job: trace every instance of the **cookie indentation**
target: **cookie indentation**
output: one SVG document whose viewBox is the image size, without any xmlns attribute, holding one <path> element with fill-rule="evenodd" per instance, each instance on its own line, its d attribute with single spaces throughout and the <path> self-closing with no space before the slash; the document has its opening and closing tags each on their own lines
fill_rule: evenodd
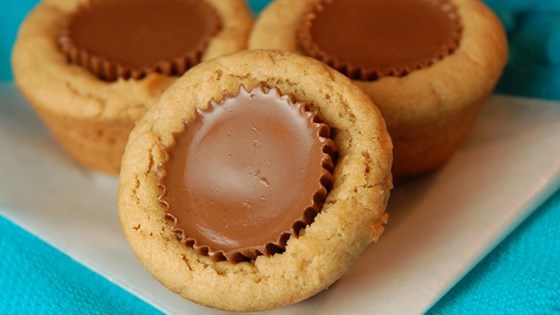
<svg viewBox="0 0 560 315">
<path fill-rule="evenodd" d="M 260 86 L 248 93 L 242 85 L 235 95 L 224 93 L 222 101 L 211 100 L 206 110 L 197 109 L 194 118 L 184 123 L 184 130 L 174 135 L 175 142 L 165 150 L 167 157 L 160 167 L 164 174 L 159 183 L 163 190 L 160 201 L 166 205 L 168 217 L 173 220 L 173 229 L 187 246 L 191 246 L 199 255 L 208 255 L 215 261 L 226 260 L 233 263 L 254 260 L 259 254 L 268 256 L 284 251 L 289 238 L 298 236 L 300 229 L 313 222 L 332 184 L 333 155 L 336 149 L 328 126 L 320 121 L 317 115 L 307 109 L 307 105 L 294 100 L 293 96 L 282 95 L 276 87 L 267 92 Z"/>
<path fill-rule="evenodd" d="M 209 42 L 221 29 L 221 19 L 215 11 L 205 0 L 93 0 L 69 15 L 62 24 L 59 42 L 62 51 L 70 62 L 82 66 L 103 80 L 114 81 L 119 78 L 128 79 L 140 79 L 153 72 L 169 75 L 180 75 L 199 62 Z"/>
<path fill-rule="evenodd" d="M 318 0 L 302 18 L 299 33 L 300 46 L 306 54 L 322 61 L 353 79 L 360 80 L 374 80 L 387 76 L 404 76 L 414 71 L 428 67 L 451 54 L 458 48 L 462 34 L 462 28 L 456 7 L 447 0 L 400 0 L 396 1 L 382 0 Z"/>
</svg>

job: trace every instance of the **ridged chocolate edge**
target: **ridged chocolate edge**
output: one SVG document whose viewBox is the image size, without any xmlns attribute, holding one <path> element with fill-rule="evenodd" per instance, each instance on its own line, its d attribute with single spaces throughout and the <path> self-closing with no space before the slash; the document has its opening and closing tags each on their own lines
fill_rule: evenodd
<svg viewBox="0 0 560 315">
<path fill-rule="evenodd" d="M 197 108 L 194 115 L 198 115 L 202 112 L 211 112 L 221 105 L 228 98 L 234 98 L 243 93 L 250 95 L 253 91 L 258 89 L 265 94 L 275 92 L 278 99 L 285 101 L 288 105 L 299 107 L 301 114 L 316 127 L 317 135 L 322 146 L 323 157 L 321 159 L 321 165 L 323 169 L 323 173 L 320 178 L 321 188 L 313 194 L 313 203 L 306 208 L 302 210 L 302 216 L 288 228 L 291 229 L 282 233 L 275 242 L 270 242 L 264 245 L 250 248 L 240 251 L 233 251 L 227 254 L 223 250 L 213 251 L 208 245 L 198 244 L 196 239 L 190 238 L 184 230 L 177 227 L 178 219 L 170 213 L 171 206 L 169 201 L 165 199 L 167 188 L 163 183 L 166 175 L 165 166 L 169 158 L 168 150 L 172 148 L 176 143 L 175 139 L 188 127 L 189 121 L 183 120 L 183 130 L 173 133 L 173 141 L 171 145 L 161 148 L 164 154 L 164 158 L 158 166 L 160 173 L 158 186 L 162 191 L 157 200 L 166 208 L 166 218 L 172 220 L 172 231 L 176 233 L 180 241 L 188 247 L 192 247 L 197 254 L 210 257 L 214 261 L 227 261 L 231 263 L 236 263 L 255 260 L 259 255 L 271 256 L 275 254 L 284 252 L 288 241 L 293 236 L 298 237 L 300 230 L 313 222 L 317 214 L 321 211 L 323 203 L 334 181 L 332 173 L 334 166 L 333 158 L 336 151 L 336 145 L 330 137 L 330 127 L 322 121 L 318 114 L 310 111 L 307 103 L 298 102 L 292 94 L 283 95 L 278 88 L 271 88 L 267 93 L 262 85 L 257 86 L 251 93 L 241 84 L 237 91 L 233 94 L 223 91 L 221 100 L 217 101 L 212 98 L 208 103 L 208 107 L 203 110 Z"/>
<path fill-rule="evenodd" d="M 453 41 L 442 46 L 442 51 L 432 59 L 422 61 L 410 66 L 395 67 L 389 70 L 384 72 L 378 69 L 366 69 L 348 62 L 341 61 L 335 56 L 330 55 L 321 49 L 313 40 L 310 29 L 318 13 L 322 12 L 327 5 L 331 4 L 335 0 L 317 0 L 315 4 L 311 5 L 303 14 L 298 32 L 298 38 L 300 46 L 307 55 L 319 60 L 354 80 L 373 81 L 388 76 L 403 77 L 414 71 L 424 69 L 429 67 L 453 53 L 460 45 L 463 28 L 455 5 L 449 2 L 444 3 L 440 0 L 436 0 L 441 5 L 446 5 L 448 15 L 452 16 L 456 26 L 453 36 Z"/>
<path fill-rule="evenodd" d="M 100 55 L 95 54 L 79 47 L 72 38 L 70 27 L 72 21 L 77 15 L 102 1 L 115 1 L 113 0 L 93 0 L 88 3 L 79 5 L 74 12 L 70 13 L 65 21 L 61 23 L 60 31 L 58 40 L 60 49 L 70 63 L 75 64 L 84 68 L 102 80 L 110 82 L 118 80 L 119 78 L 141 80 L 151 73 L 158 73 L 170 76 L 183 74 L 189 69 L 200 62 L 205 52 L 212 37 L 216 35 L 222 28 L 221 18 L 212 6 L 206 3 L 205 7 L 208 11 L 208 14 L 215 17 L 212 34 L 208 39 L 192 51 L 183 56 L 179 56 L 171 60 L 162 60 L 152 66 L 146 67 L 139 67 L 129 66 L 119 62 L 110 60 Z"/>
</svg>

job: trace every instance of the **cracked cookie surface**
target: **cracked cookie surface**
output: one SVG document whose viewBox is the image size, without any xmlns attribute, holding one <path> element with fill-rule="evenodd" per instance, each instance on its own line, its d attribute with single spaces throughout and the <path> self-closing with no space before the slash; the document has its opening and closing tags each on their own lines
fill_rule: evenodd
<svg viewBox="0 0 560 315">
<path fill-rule="evenodd" d="M 324 290 L 342 276 L 365 249 L 380 236 L 387 219 L 385 210 L 392 184 L 391 172 L 392 146 L 382 117 L 367 95 L 344 76 L 315 60 L 288 52 L 270 51 L 246 51 L 205 62 L 193 68 L 168 89 L 132 131 L 123 160 L 118 199 L 119 216 L 122 229 L 129 243 L 148 271 L 159 281 L 171 290 L 196 303 L 225 310 L 250 311 L 269 309 L 298 302 Z M 225 261 L 216 262 L 205 256 L 201 256 L 178 240 L 165 216 L 165 209 L 158 200 L 160 192 L 158 181 L 161 175 L 158 166 L 166 156 L 162 149 L 173 143 L 173 134 L 184 128 L 183 120 L 193 120 L 196 107 L 204 109 L 212 98 L 219 99 L 224 91 L 236 91 L 242 83 L 249 91 L 260 85 L 269 88 L 276 87 L 286 94 L 292 94 L 297 100 L 308 104 L 332 130 L 339 157 L 333 172 L 334 180 L 320 213 L 299 235 L 288 240 L 285 252 L 268 256 L 258 256 L 254 261 L 232 264 Z"/>
<path fill-rule="evenodd" d="M 112 174 L 118 173 L 124 148 L 128 135 L 134 124 L 177 77 L 169 76 L 153 73 L 141 80 L 120 80 L 109 82 L 101 80 L 84 68 L 69 63 L 59 47 L 58 39 L 62 21 L 81 5 L 89 3 L 91 0 L 44 0 L 27 16 L 18 33 L 12 56 L 12 63 L 15 82 L 26 99 L 37 112 L 55 137 L 74 159 L 84 166 Z M 207 60 L 220 55 L 236 52 L 246 48 L 248 34 L 252 24 L 252 18 L 249 10 L 243 0 L 205 0 L 213 7 L 223 20 L 223 30 L 211 39 L 202 59 Z"/>
</svg>

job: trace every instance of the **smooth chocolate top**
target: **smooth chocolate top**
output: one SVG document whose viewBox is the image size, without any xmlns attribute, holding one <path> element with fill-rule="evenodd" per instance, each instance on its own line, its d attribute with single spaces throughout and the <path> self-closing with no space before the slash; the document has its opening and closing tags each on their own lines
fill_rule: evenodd
<svg viewBox="0 0 560 315">
<path fill-rule="evenodd" d="M 307 224 L 311 223 L 327 193 L 324 183 L 330 181 L 331 155 L 335 144 L 328 138 L 329 128 L 325 124 L 317 123 L 313 114 L 304 110 L 303 105 L 299 103 L 293 104 L 287 96 L 280 97 L 276 88 L 265 94 L 259 87 L 250 93 L 241 88 L 237 96 L 224 96 L 223 103 L 210 102 L 208 110 L 197 110 L 194 120 L 186 122 L 184 131 L 176 135 L 175 144 L 167 149 L 168 158 L 161 166 L 165 173 L 160 183 L 165 189 L 160 199 L 168 206 L 168 215 L 175 220 L 174 230 L 183 232 L 182 240 L 201 254 L 208 254 L 215 260 L 227 260 L 233 262 L 255 259 L 258 254 L 270 255 L 282 251 L 288 238 Z"/>
<path fill-rule="evenodd" d="M 104 61 L 130 68 L 129 72 L 144 70 L 160 72 L 166 74 L 180 74 L 187 70 L 182 68 L 192 66 L 200 61 L 200 57 L 209 41 L 220 28 L 220 19 L 211 6 L 202 0 L 96 0 L 74 12 L 63 26 L 60 40 L 62 48 L 73 62 L 90 68 L 92 62 L 102 63 Z M 71 48 L 80 51 L 72 56 Z M 103 77 L 104 69 L 100 69 L 101 73 L 95 73 Z M 95 56 L 103 61 L 90 60 Z"/>
<path fill-rule="evenodd" d="M 461 26 L 455 7 L 447 0 L 326 0 L 318 2 L 303 18 L 300 33 L 300 43 L 307 54 L 325 62 L 354 79 L 371 80 L 390 75 L 402 76 L 421 68 L 427 67 L 451 53 L 458 47 L 461 34 Z"/>
</svg>

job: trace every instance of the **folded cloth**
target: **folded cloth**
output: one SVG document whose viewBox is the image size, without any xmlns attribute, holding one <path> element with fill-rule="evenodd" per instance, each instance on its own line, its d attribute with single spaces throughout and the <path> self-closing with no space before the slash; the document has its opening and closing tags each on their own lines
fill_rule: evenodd
<svg viewBox="0 0 560 315">
<path fill-rule="evenodd" d="M 520 13 L 532 11 L 540 11 L 545 12 L 560 11 L 560 0 L 484 0 L 485 3 L 491 8 L 496 11 L 507 11 L 515 13 L 515 14 Z"/>
<path fill-rule="evenodd" d="M 556 12 L 556 13 L 560 12 L 560 0 L 537 0 L 535 6 L 534 11 L 546 13 L 546 12 L 550 13 L 551 12 Z"/>
<path fill-rule="evenodd" d="M 560 0 L 484 0 L 496 13 L 504 25 L 510 41 L 510 57 L 503 76 L 497 88 L 498 93 L 560 100 Z"/>
<path fill-rule="evenodd" d="M 532 59 L 536 60 L 539 64 L 551 66 L 560 66 L 560 12 L 554 13 L 532 13 L 525 17 L 519 27 L 519 30 L 512 39 L 511 45 L 517 49 L 526 52 Z"/>
<path fill-rule="evenodd" d="M 516 19 L 514 14 L 512 11 L 502 10 L 498 10 L 494 9 L 494 10 L 496 14 L 499 18 L 500 19 L 509 38 L 515 30 L 517 25 L 516 23 Z"/>
<path fill-rule="evenodd" d="M 532 58 L 525 52 L 513 46 L 510 50 L 509 60 L 501 80 L 496 88 L 496 92 L 500 94 L 506 94 L 550 99 L 555 100 L 560 100 L 560 67 L 556 66 L 544 66 Z"/>
</svg>

